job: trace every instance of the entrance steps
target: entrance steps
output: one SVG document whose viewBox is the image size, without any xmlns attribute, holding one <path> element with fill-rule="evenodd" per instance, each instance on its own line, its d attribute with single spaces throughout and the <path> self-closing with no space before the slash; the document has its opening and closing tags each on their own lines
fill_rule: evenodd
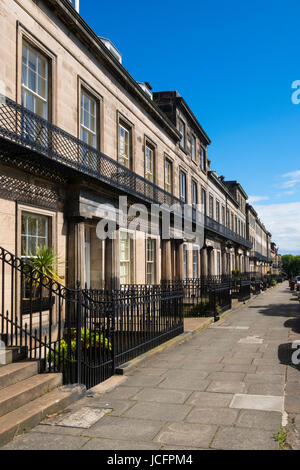
<svg viewBox="0 0 300 470">
<path fill-rule="evenodd" d="M 0 365 L 0 447 L 4 445 L 17 436 L 27 431 L 40 423 L 40 421 L 48 415 L 54 414 L 59 412 L 81 397 L 84 393 L 84 388 L 78 385 L 68 386 L 62 386 L 62 374 L 58 373 L 52 374 L 39 374 L 39 361 L 19 360 L 23 357 L 24 351 L 17 351 L 17 348 L 8 348 L 5 352 L 5 364 Z"/>
</svg>

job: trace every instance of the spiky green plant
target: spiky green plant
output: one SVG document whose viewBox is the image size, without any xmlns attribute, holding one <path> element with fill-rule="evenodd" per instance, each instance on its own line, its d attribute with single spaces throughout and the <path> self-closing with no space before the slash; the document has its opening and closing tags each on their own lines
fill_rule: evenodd
<svg viewBox="0 0 300 470">
<path fill-rule="evenodd" d="M 33 279 L 33 283 L 37 289 L 41 284 L 46 285 L 48 284 L 50 280 L 60 283 L 62 282 L 62 278 L 58 274 L 58 266 L 63 264 L 60 260 L 59 256 L 55 254 L 52 248 L 47 246 L 39 247 L 37 245 L 35 255 L 30 255 L 28 262 L 34 269 L 32 273 Z"/>
</svg>

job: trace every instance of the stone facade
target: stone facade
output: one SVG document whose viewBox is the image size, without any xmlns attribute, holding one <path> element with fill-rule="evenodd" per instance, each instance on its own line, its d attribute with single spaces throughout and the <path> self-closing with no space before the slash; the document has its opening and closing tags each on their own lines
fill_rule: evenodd
<svg viewBox="0 0 300 470">
<path fill-rule="evenodd" d="M 242 187 L 235 181 L 226 181 L 211 169 L 207 154 L 210 140 L 184 99 L 176 92 L 163 92 L 147 94 L 112 55 L 98 37 L 74 11 L 67 0 L 51 0 L 35 2 L 31 0 L 2 0 L 0 22 L 0 92 L 17 103 L 22 104 L 22 48 L 25 43 L 46 60 L 48 73 L 47 120 L 72 136 L 81 139 L 82 93 L 86 94 L 95 104 L 95 148 L 113 160 L 121 161 L 120 126 L 128 137 L 128 166 L 134 174 L 151 182 L 145 183 L 160 188 L 191 205 L 201 205 L 205 218 L 205 235 L 204 246 L 195 245 L 187 239 L 163 240 L 161 235 L 152 235 L 139 226 L 136 240 L 122 242 L 124 231 L 118 227 L 115 239 L 102 241 L 96 235 L 96 227 L 101 218 L 99 204 L 116 204 L 121 191 L 109 184 L 102 184 L 78 171 L 76 177 L 65 175 L 61 163 L 48 168 L 41 154 L 39 162 L 25 164 L 25 160 L 15 159 L 14 151 L 6 152 L 0 142 L 0 177 L 4 180 L 0 192 L 0 246 L 22 257 L 21 230 L 23 214 L 39 214 L 47 220 L 47 232 L 48 242 L 63 261 L 60 274 L 68 286 L 74 287 L 78 279 L 89 287 L 117 287 L 122 283 L 141 284 L 211 275 L 229 274 L 234 268 L 243 271 L 258 270 L 258 261 L 253 252 L 258 252 L 267 259 L 270 254 L 270 236 L 251 207 L 246 205 L 247 195 Z M 128 203 L 137 202 L 135 197 L 128 191 Z M 265 273 L 269 264 L 266 260 L 261 267 Z M 249 239 L 253 244 L 251 257 Z"/>
</svg>

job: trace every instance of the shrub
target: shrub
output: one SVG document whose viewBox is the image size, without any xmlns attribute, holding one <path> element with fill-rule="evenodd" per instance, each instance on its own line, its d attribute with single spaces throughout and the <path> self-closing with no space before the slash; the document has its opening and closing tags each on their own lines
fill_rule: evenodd
<svg viewBox="0 0 300 470">
<path fill-rule="evenodd" d="M 271 286 L 273 287 L 277 286 L 277 282 L 274 278 L 271 282 Z"/>
<path fill-rule="evenodd" d="M 204 317 L 209 316 L 209 302 L 199 302 L 199 303 L 194 305 L 190 311 L 188 316 L 193 317 Z"/>
<path fill-rule="evenodd" d="M 110 351 L 112 350 L 112 345 L 108 338 L 104 337 L 104 335 L 102 332 L 101 334 L 82 329 L 81 332 L 81 348 L 85 346 L 87 350 L 94 347 L 98 348 L 101 345 Z M 50 362 L 56 362 L 68 359 L 68 344 L 65 340 L 61 340 L 59 348 L 58 346 L 55 350 L 48 353 L 47 358 Z M 74 332 L 74 336 L 71 340 L 70 346 L 71 344 L 70 359 L 75 361 L 76 357 L 77 340 L 76 337 L 76 329 Z"/>
<path fill-rule="evenodd" d="M 232 270 L 232 275 L 234 279 L 239 280 L 241 275 L 241 274 L 240 270 L 234 269 L 236 270 Z"/>
</svg>

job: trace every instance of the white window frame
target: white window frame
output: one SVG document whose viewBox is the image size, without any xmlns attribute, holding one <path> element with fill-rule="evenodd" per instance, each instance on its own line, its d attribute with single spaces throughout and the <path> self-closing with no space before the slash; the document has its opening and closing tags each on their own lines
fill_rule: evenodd
<svg viewBox="0 0 300 470">
<path fill-rule="evenodd" d="M 193 134 L 191 137 L 191 157 L 193 161 L 196 161 L 196 138 Z"/>
<path fill-rule="evenodd" d="M 164 188 L 166 192 L 172 193 L 172 162 L 167 158 L 165 158 L 164 173 L 165 178 L 164 179 Z M 169 172 L 168 170 L 169 168 Z M 168 175 L 168 179 L 167 177 Z"/>
<path fill-rule="evenodd" d="M 181 148 L 185 149 L 186 145 L 186 126 L 185 122 L 181 119 L 179 121 L 179 128 L 181 137 L 180 142 L 180 144 Z"/>
<path fill-rule="evenodd" d="M 146 283 L 147 285 L 151 285 L 155 284 L 156 280 L 156 248 L 157 244 L 156 243 L 156 239 L 151 237 L 147 237 L 146 240 Z M 149 259 L 149 254 L 151 253 L 152 255 L 152 259 Z M 151 246 L 150 251 L 148 243 L 150 242 Z M 151 276 L 151 280 L 149 277 L 147 276 Z"/>
<path fill-rule="evenodd" d="M 214 199 L 212 195 L 210 193 L 209 198 L 209 217 L 212 219 L 214 219 Z"/>
<path fill-rule="evenodd" d="M 37 49 L 31 45 L 26 39 L 23 39 L 22 44 L 22 64 L 21 66 L 22 70 L 21 77 L 22 105 L 33 112 L 37 114 L 41 117 L 47 120 L 49 117 L 49 62 L 48 58 Z M 45 82 L 45 96 L 42 96 L 39 92 L 38 87 L 39 79 L 44 80 Z M 35 56 L 36 64 L 36 70 L 30 69 L 29 56 L 30 52 Z M 38 72 L 38 60 L 44 61 L 45 73 L 45 78 Z M 29 74 L 30 72 L 35 75 L 35 89 L 29 87 Z M 27 104 L 27 99 L 30 95 L 33 99 L 34 104 L 34 108 L 29 108 Z M 39 101 L 43 106 L 43 113 L 38 113 L 37 105 Z M 24 52 L 24 48 L 26 51 L 26 63 L 23 62 Z M 24 77 L 27 79 L 24 82 Z"/>
<path fill-rule="evenodd" d="M 220 222 L 220 203 L 217 199 L 216 201 L 216 220 L 219 224 Z"/>
<path fill-rule="evenodd" d="M 187 278 L 188 270 L 188 253 L 187 246 L 185 243 L 183 246 L 183 255 L 184 273 L 184 280 L 188 279 Z"/>
<path fill-rule="evenodd" d="M 98 105 L 98 100 L 83 87 L 81 88 L 80 105 L 80 139 L 88 145 L 98 150 L 98 109 L 97 111 Z M 93 123 L 92 122 L 92 118 L 94 118 L 94 124 L 95 122 L 94 128 L 90 127 L 84 122 L 85 113 L 83 112 L 86 111 L 89 117 L 89 124 Z M 89 109 L 85 110 L 83 104 L 83 97 L 86 97 L 89 101 Z M 88 137 L 92 138 L 93 142 L 94 143 L 90 143 L 89 138 L 86 142 L 83 132 L 87 133 Z M 93 106 L 93 111 L 91 108 L 91 103 Z"/>
<path fill-rule="evenodd" d="M 207 215 L 207 193 L 205 189 L 203 187 L 201 190 L 201 199 L 202 211 L 204 215 Z"/>
<path fill-rule="evenodd" d="M 154 149 L 150 146 L 147 143 L 145 146 L 145 178 L 149 181 L 153 183 L 154 183 Z"/>
<path fill-rule="evenodd" d="M 132 265 L 132 241 L 129 232 L 125 232 L 123 231 L 121 232 L 120 233 L 120 284 L 131 284 L 133 278 Z M 128 251 L 128 258 L 123 260 L 122 255 L 122 242 L 125 241 L 129 244 L 126 251 Z M 125 274 L 123 275 L 121 274 L 122 266 L 125 268 Z"/>
<path fill-rule="evenodd" d="M 26 259 L 31 257 L 35 257 L 35 253 L 30 253 L 28 249 L 29 245 L 29 238 L 36 238 L 36 246 L 38 246 L 40 241 L 45 240 L 44 246 L 48 247 L 50 244 L 49 233 L 50 235 L 50 220 L 49 216 L 42 214 L 25 210 L 21 210 L 21 258 Z M 36 235 L 28 234 L 28 218 L 26 224 L 26 232 L 24 233 L 22 232 L 23 222 L 23 216 L 32 217 L 36 218 Z M 45 223 L 45 236 L 38 235 L 38 219 L 40 218 L 44 219 Z M 26 243 L 25 254 L 22 253 L 22 241 L 25 237 Z"/>
<path fill-rule="evenodd" d="M 193 249 L 193 278 L 195 279 L 199 277 L 199 271 L 198 260 L 199 258 L 198 249 L 199 248 L 195 247 Z"/>
<path fill-rule="evenodd" d="M 119 123 L 119 132 L 118 136 L 119 140 L 119 163 L 128 168 L 130 168 L 131 164 L 131 130 L 129 129 L 124 125 L 120 122 Z M 121 141 L 122 143 L 122 138 L 124 138 L 124 148 L 125 150 L 123 154 L 122 152 L 122 148 Z M 120 133 L 124 130 L 124 136 Z M 127 144 L 126 143 L 126 136 L 127 138 Z M 127 154 L 126 155 L 126 150 L 127 150 Z"/>
<path fill-rule="evenodd" d="M 182 170 L 180 170 L 180 198 L 182 202 L 186 203 L 187 201 L 187 177 L 186 173 Z M 184 189 L 184 194 L 183 192 Z"/>
</svg>

